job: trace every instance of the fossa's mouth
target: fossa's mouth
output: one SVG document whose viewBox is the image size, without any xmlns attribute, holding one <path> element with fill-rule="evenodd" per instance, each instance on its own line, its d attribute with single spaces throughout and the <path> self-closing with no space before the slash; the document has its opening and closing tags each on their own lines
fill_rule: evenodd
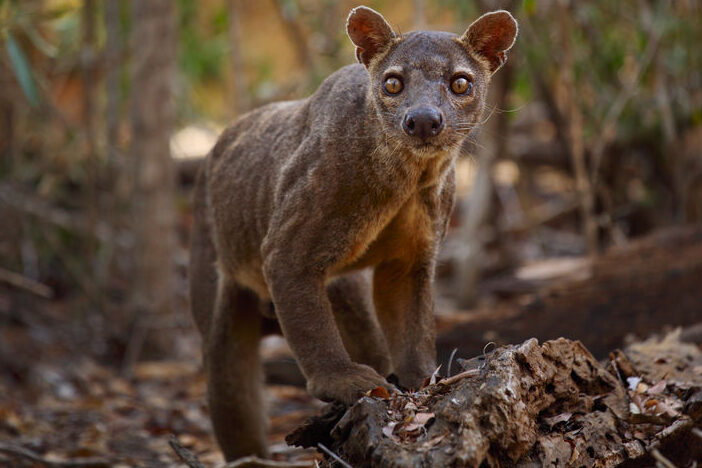
<svg viewBox="0 0 702 468">
<path fill-rule="evenodd" d="M 415 154 L 420 157 L 431 158 L 448 152 L 460 146 L 461 138 L 447 132 L 444 132 L 441 136 L 425 140 L 412 139 L 407 146 Z"/>
<path fill-rule="evenodd" d="M 411 146 L 410 150 L 416 155 L 423 158 L 432 158 L 445 153 L 447 149 L 446 145 L 440 144 L 437 142 L 421 142 Z"/>
</svg>

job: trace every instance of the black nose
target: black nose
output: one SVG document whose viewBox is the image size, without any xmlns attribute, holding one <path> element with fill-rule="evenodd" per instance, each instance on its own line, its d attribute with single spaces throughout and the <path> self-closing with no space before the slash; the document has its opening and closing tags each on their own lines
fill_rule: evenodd
<svg viewBox="0 0 702 468">
<path fill-rule="evenodd" d="M 411 109 L 407 112 L 403 121 L 403 128 L 406 133 L 411 136 L 416 136 L 423 140 L 438 135 L 442 130 L 444 126 L 444 121 L 442 115 L 437 108 L 430 107 L 419 107 L 421 108 Z"/>
</svg>

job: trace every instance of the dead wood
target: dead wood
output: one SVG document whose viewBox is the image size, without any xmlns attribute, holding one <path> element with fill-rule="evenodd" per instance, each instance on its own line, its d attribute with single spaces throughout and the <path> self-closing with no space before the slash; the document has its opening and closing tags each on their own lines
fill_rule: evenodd
<svg viewBox="0 0 702 468">
<path fill-rule="evenodd" d="M 593 262 L 587 274 L 543 287 L 514 303 L 486 313 L 469 317 L 468 321 L 440 335 L 437 341 L 439 362 L 445 362 L 453 349 L 458 348 L 458 356 L 478 355 L 487 341 L 493 341 L 498 344 L 517 343 L 533 337 L 543 341 L 563 337 L 580 340 L 598 358 L 605 357 L 611 350 L 624 346 L 624 338 L 628 335 L 644 338 L 668 326 L 688 326 L 700 322 L 700 305 L 702 301 L 702 227 L 671 228 L 611 250 Z"/>
<path fill-rule="evenodd" d="M 184 447 L 182 445 L 174 435 L 171 435 L 169 439 L 169 444 L 173 450 L 184 463 L 190 468 L 206 468 L 194 454 Z"/>
<path fill-rule="evenodd" d="M 48 286 L 32 279 L 0 267 L 0 282 L 4 282 L 25 290 L 44 298 L 51 299 L 53 296 L 53 290 Z"/>
<path fill-rule="evenodd" d="M 292 462 L 264 459 L 254 456 L 247 456 L 230 463 L 226 464 L 224 468 L 314 468 L 315 464 L 311 461 L 307 462 Z"/>
<path fill-rule="evenodd" d="M 388 400 L 365 396 L 346 411 L 332 406 L 320 417 L 309 421 L 287 437 L 288 443 L 308 447 L 322 443 L 353 467 L 451 466 L 488 467 L 576 466 L 629 467 L 651 466 L 666 460 L 678 466 L 689 466 L 690 461 L 702 459 L 702 444 L 696 435 L 702 422 L 700 403 L 702 393 L 702 353 L 698 347 L 681 342 L 674 333 L 661 341 L 654 340 L 634 345 L 616 354 L 603 366 L 581 343 L 561 338 L 540 344 L 533 338 L 521 344 L 502 347 L 483 357 L 460 362 L 466 376 L 449 384 L 434 384 L 414 393 L 394 394 Z"/>
</svg>

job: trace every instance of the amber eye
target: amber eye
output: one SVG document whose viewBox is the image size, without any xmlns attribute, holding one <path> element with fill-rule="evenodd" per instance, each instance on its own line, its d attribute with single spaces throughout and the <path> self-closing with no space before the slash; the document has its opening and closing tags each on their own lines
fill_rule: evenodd
<svg viewBox="0 0 702 468">
<path fill-rule="evenodd" d="M 451 88 L 454 93 L 460 95 L 469 94 L 472 90 L 473 84 L 467 77 L 460 76 L 456 78 L 451 82 Z"/>
<path fill-rule="evenodd" d="M 401 92 L 403 88 L 403 83 L 399 78 L 392 76 L 393 77 L 388 77 L 385 81 L 383 85 L 384 90 L 389 94 L 393 95 Z"/>
</svg>

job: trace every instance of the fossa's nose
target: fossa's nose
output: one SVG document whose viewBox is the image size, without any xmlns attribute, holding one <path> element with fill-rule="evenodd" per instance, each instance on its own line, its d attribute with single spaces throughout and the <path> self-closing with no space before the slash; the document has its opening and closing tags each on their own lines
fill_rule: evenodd
<svg viewBox="0 0 702 468">
<path fill-rule="evenodd" d="M 434 107 L 420 107 L 418 108 L 410 109 L 405 115 L 402 126 L 404 130 L 408 135 L 417 137 L 423 140 L 436 136 L 444 129 L 444 120 L 440 111 Z"/>
</svg>

